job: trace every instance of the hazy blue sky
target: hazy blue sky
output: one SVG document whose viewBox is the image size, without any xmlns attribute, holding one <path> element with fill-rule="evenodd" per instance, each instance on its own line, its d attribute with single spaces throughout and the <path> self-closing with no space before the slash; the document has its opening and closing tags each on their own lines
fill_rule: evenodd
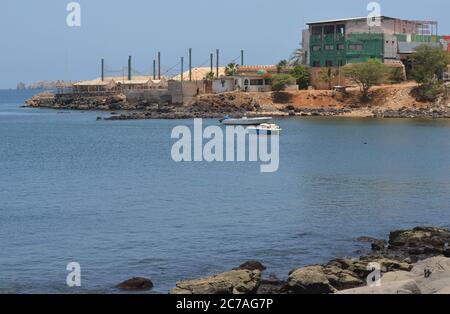
<svg viewBox="0 0 450 314">
<path fill-rule="evenodd" d="M 0 4 L 0 88 L 12 88 L 21 80 L 27 83 L 39 80 L 75 80 L 99 77 L 99 59 L 104 56 L 108 68 L 119 69 L 126 65 L 128 55 L 133 55 L 134 61 L 133 67 L 142 72 L 150 72 L 156 52 L 161 49 L 163 56 L 162 64 L 166 69 L 177 63 L 180 56 L 186 55 L 189 47 L 194 49 L 193 65 L 199 65 L 208 59 L 210 52 L 217 48 L 221 48 L 223 64 L 239 56 L 240 49 L 246 50 L 246 64 L 270 64 L 286 57 L 299 46 L 301 31 L 307 21 L 367 15 L 366 6 L 369 1 L 357 0 L 336 1 L 332 0 L 158 0 L 78 0 L 82 8 L 82 24 L 80 28 L 69 28 L 66 24 L 66 6 L 70 0 L 2 0 Z M 409 19 L 430 19 L 440 21 L 440 34 L 450 34 L 450 2 L 446 0 L 413 1 L 409 0 L 385 0 L 380 2 L 382 6 L 382 14 Z"/>
</svg>

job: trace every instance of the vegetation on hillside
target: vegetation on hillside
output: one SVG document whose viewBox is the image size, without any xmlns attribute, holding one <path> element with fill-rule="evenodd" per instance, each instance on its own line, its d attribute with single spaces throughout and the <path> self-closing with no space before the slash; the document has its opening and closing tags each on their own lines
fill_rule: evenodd
<svg viewBox="0 0 450 314">
<path fill-rule="evenodd" d="M 297 84 L 299 87 L 299 89 L 307 89 L 309 85 L 310 81 L 310 76 L 309 72 L 307 68 L 301 65 L 297 65 L 290 71 L 290 75 L 295 79 Z"/>
<path fill-rule="evenodd" d="M 295 79 L 292 75 L 288 74 L 276 74 L 272 76 L 272 89 L 275 91 L 282 91 L 286 89 L 289 85 L 292 85 L 296 83 Z"/>
<path fill-rule="evenodd" d="M 358 85 L 360 89 L 362 96 L 362 100 L 365 101 L 369 100 L 369 91 L 372 86 L 379 85 L 383 83 L 385 79 L 386 71 L 384 64 L 380 61 L 376 59 L 371 59 L 365 62 L 346 65 L 343 70 L 346 77 Z"/>
<path fill-rule="evenodd" d="M 413 79 L 421 85 L 415 90 L 417 98 L 421 100 L 434 101 L 443 91 L 443 74 L 446 68 L 450 63 L 450 55 L 446 52 L 439 48 L 436 48 L 425 45 L 418 46 L 411 57 L 413 70 L 411 74 Z"/>
</svg>

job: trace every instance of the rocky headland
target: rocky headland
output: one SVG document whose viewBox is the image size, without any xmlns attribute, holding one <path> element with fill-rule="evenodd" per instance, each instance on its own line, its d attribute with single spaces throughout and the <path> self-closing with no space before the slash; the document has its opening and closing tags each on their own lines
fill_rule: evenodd
<svg viewBox="0 0 450 314">
<path fill-rule="evenodd" d="M 400 230 L 391 232 L 388 240 L 381 240 L 368 237 L 363 237 L 356 240 L 369 243 L 371 248 L 369 253 L 358 258 L 350 258 L 334 259 L 323 265 L 313 265 L 291 269 L 286 279 L 281 280 L 272 275 L 265 275 L 266 266 L 257 261 L 249 261 L 237 268 L 227 272 L 203 278 L 177 282 L 175 287 L 169 293 L 174 294 L 450 294 L 450 231 L 446 229 L 430 227 L 418 227 L 411 230 Z M 372 263 L 377 263 L 381 269 L 381 280 L 379 285 L 368 285 L 367 279 L 373 272 Z"/>
<path fill-rule="evenodd" d="M 26 107 L 79 110 L 91 110 L 111 112 L 120 112 L 104 119 L 108 120 L 159 119 L 220 118 L 225 115 L 238 116 L 246 115 L 251 116 L 331 116 L 354 117 L 397 118 L 450 118 L 450 98 L 443 96 L 432 102 L 423 102 L 416 100 L 413 95 L 414 83 L 402 83 L 404 84 L 386 85 L 373 88 L 370 101 L 362 103 L 360 99 L 358 88 L 349 88 L 346 93 L 331 91 L 317 90 L 253 93 L 235 92 L 201 95 L 182 105 L 178 104 L 173 104 L 168 101 L 156 103 L 145 100 L 128 100 L 126 95 L 120 93 L 100 96 L 64 95 L 56 95 L 48 93 L 39 94 L 26 102 Z"/>
</svg>

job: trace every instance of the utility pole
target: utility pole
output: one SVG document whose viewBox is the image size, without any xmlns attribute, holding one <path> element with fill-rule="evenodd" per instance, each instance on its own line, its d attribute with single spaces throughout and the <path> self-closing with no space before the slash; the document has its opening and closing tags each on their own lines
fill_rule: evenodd
<svg viewBox="0 0 450 314">
<path fill-rule="evenodd" d="M 212 52 L 210 55 L 210 72 L 213 73 L 214 71 L 213 69 L 214 65 L 213 60 L 214 56 Z"/>
<path fill-rule="evenodd" d="M 154 58 L 153 63 L 153 79 L 156 80 L 156 61 Z"/>
<path fill-rule="evenodd" d="M 131 78 L 132 64 L 132 58 L 133 57 L 129 56 L 128 63 L 128 79 L 130 82 Z"/>
<path fill-rule="evenodd" d="M 241 66 L 244 66 L 244 50 L 241 50 Z"/>
<path fill-rule="evenodd" d="M 184 57 L 181 57 L 181 81 L 182 83 L 184 79 L 183 75 L 184 71 Z"/>
<path fill-rule="evenodd" d="M 102 57 L 101 62 L 101 80 L 103 83 L 104 79 L 104 60 Z"/>
<path fill-rule="evenodd" d="M 216 49 L 216 76 L 218 79 L 219 75 L 219 49 Z"/>
<path fill-rule="evenodd" d="M 161 80 L 161 52 L 158 52 L 158 79 Z"/>
<path fill-rule="evenodd" d="M 189 81 L 192 81 L 192 48 L 189 48 Z"/>
</svg>

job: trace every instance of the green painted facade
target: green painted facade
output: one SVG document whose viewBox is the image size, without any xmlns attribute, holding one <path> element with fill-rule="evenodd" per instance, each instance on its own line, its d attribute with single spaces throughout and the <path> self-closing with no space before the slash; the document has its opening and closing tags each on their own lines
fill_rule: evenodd
<svg viewBox="0 0 450 314">
<path fill-rule="evenodd" d="M 310 65 L 315 67 L 340 66 L 350 63 L 362 62 L 372 58 L 383 60 L 384 56 L 384 34 L 349 34 L 346 39 L 344 35 L 328 36 L 323 36 L 323 40 L 321 40 L 321 36 L 311 36 L 310 41 Z"/>
</svg>

